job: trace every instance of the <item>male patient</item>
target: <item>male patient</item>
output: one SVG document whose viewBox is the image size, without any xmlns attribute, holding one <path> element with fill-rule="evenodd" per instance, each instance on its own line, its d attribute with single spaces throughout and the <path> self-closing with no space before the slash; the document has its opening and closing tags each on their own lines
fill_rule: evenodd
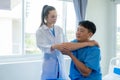
<svg viewBox="0 0 120 80">
<path fill-rule="evenodd" d="M 71 51 L 66 48 L 63 48 L 65 49 L 61 52 L 66 55 L 67 55 L 72 59 L 70 67 L 70 72 L 69 76 L 71 79 L 72 80 L 102 80 L 101 75 L 102 77 L 101 73 L 100 64 L 101 57 L 100 56 L 100 50 L 98 46 L 86 46 L 88 47 L 80 48 L 78 49 L 71 52 Z M 71 42 L 76 43 L 80 43 L 84 42 L 89 41 L 92 36 L 93 36 L 96 31 L 96 27 L 94 23 L 90 21 L 86 20 L 87 21 L 83 21 L 79 22 L 79 23 L 76 33 L 76 39 Z"/>
</svg>

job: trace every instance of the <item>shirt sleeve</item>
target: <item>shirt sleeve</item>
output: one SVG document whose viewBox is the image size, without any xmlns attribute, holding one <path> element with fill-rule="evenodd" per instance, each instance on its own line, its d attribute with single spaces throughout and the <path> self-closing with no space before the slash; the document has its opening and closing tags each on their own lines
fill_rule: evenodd
<svg viewBox="0 0 120 80">
<path fill-rule="evenodd" d="M 96 47 L 97 48 L 91 48 L 93 49 L 89 50 L 85 60 L 85 65 L 93 70 L 98 71 L 100 67 L 100 58 L 101 60 L 100 53 L 100 49 Z"/>
<path fill-rule="evenodd" d="M 36 34 L 36 41 L 37 47 L 43 51 L 45 53 L 51 53 L 51 44 L 48 43 L 48 41 L 45 36 L 44 33 L 40 32 L 41 31 L 37 31 Z"/>
</svg>

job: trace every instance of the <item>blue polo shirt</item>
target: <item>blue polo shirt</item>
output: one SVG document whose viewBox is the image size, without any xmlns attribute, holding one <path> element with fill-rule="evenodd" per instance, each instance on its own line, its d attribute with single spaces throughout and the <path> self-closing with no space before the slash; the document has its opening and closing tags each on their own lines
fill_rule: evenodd
<svg viewBox="0 0 120 80">
<path fill-rule="evenodd" d="M 73 55 L 80 61 L 85 64 L 85 65 L 91 69 L 92 69 L 92 71 L 88 77 L 84 77 L 78 70 L 75 65 L 73 61 L 71 61 L 70 71 L 70 75 L 68 76 L 72 79 L 70 80 L 102 80 L 102 77 L 100 67 L 100 59 L 101 61 L 100 53 L 100 49 L 96 46 L 88 47 L 90 46 L 82 48 L 81 48 L 77 50 L 73 51 Z M 71 42 L 75 42 L 76 44 L 77 40 L 75 40 Z"/>
</svg>

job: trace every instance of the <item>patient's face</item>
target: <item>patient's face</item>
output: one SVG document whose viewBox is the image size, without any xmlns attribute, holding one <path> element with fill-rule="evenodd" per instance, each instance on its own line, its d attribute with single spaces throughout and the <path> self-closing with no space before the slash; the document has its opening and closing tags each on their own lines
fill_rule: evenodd
<svg viewBox="0 0 120 80">
<path fill-rule="evenodd" d="M 80 26 L 77 28 L 76 35 L 76 39 L 81 42 L 84 42 L 89 40 L 91 32 L 88 32 L 90 31 L 86 28 L 82 26 Z"/>
</svg>

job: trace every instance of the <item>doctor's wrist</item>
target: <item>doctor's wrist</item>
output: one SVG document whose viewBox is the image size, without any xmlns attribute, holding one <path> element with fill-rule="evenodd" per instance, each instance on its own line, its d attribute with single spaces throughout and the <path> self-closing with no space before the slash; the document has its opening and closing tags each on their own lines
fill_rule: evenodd
<svg viewBox="0 0 120 80">
<path fill-rule="evenodd" d="M 51 47 L 51 51 L 52 51 L 56 48 L 55 47 L 53 44 Z"/>
</svg>

